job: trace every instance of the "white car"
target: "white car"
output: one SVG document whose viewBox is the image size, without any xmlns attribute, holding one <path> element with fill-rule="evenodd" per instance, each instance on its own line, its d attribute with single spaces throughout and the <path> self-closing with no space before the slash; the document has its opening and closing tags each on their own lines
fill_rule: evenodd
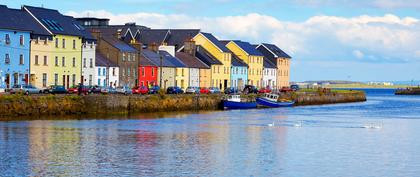
<svg viewBox="0 0 420 177">
<path fill-rule="evenodd" d="M 42 93 L 42 90 L 39 89 L 31 85 L 15 85 L 10 91 L 11 94 L 20 93 L 24 93 L 25 95 L 34 94 L 38 94 Z"/>
<path fill-rule="evenodd" d="M 117 87 L 116 89 L 116 93 L 127 95 L 132 94 L 132 89 L 126 86 L 122 87 Z"/>
<path fill-rule="evenodd" d="M 186 94 L 189 94 L 200 93 L 200 91 L 199 87 L 188 87 L 185 91 Z"/>
</svg>

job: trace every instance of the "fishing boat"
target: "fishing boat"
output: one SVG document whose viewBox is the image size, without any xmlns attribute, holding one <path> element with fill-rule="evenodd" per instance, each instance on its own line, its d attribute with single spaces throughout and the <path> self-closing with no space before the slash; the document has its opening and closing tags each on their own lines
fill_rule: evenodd
<svg viewBox="0 0 420 177">
<path fill-rule="evenodd" d="M 296 103 L 293 101 L 278 101 L 279 97 L 279 95 L 275 94 L 264 94 L 263 96 L 256 99 L 256 100 L 258 107 L 274 108 L 283 107 L 291 107 Z"/>
<path fill-rule="evenodd" d="M 255 102 L 245 102 L 241 99 L 240 95 L 230 95 L 226 98 L 228 99 L 223 100 L 223 103 L 224 109 L 252 109 L 257 108 L 257 103 Z"/>
</svg>

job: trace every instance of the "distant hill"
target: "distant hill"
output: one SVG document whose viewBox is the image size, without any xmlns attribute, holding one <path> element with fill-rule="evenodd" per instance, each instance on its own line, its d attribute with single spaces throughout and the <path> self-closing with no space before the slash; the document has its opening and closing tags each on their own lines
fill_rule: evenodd
<svg viewBox="0 0 420 177">
<path fill-rule="evenodd" d="M 315 83 L 320 84 L 324 83 L 335 84 L 362 84 L 362 82 L 347 81 L 341 80 L 321 80 L 317 81 L 305 81 L 302 83 L 313 84 Z"/>
</svg>

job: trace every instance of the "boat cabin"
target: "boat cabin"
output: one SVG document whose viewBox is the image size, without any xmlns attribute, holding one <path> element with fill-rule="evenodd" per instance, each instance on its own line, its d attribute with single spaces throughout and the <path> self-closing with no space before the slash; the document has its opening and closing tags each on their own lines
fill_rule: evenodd
<svg viewBox="0 0 420 177">
<path fill-rule="evenodd" d="M 264 96 L 263 97 L 268 100 L 270 101 L 277 102 L 279 98 L 279 95 L 275 94 L 264 94 Z"/>
<path fill-rule="evenodd" d="M 241 102 L 241 98 L 240 95 L 229 95 L 227 99 L 227 101 L 236 102 Z"/>
</svg>

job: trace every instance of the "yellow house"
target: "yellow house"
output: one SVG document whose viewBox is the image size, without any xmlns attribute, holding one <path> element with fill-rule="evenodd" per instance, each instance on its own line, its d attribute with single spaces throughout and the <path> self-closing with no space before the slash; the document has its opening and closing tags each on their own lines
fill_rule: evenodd
<svg viewBox="0 0 420 177">
<path fill-rule="evenodd" d="M 183 68 L 178 67 L 176 68 L 176 72 L 175 81 L 176 81 L 175 85 L 183 89 L 187 89 L 185 88 L 189 87 L 189 68 L 187 68 L 181 67 Z"/>
<path fill-rule="evenodd" d="M 249 85 L 253 85 L 258 87 L 262 87 L 263 71 L 263 65 L 264 55 L 257 50 L 256 50 L 254 46 L 247 42 L 239 41 L 231 41 L 227 43 L 226 47 L 230 50 L 242 60 L 249 66 L 248 71 L 248 83 Z"/>
<path fill-rule="evenodd" d="M 222 89 L 229 87 L 231 81 L 230 80 L 231 58 L 232 57 L 230 52 L 219 40 L 209 33 L 204 33 L 202 32 L 198 34 L 192 39 L 197 43 L 195 44 L 200 46 L 206 50 L 211 56 L 216 58 L 221 64 L 216 64 L 208 65 L 211 66 L 211 76 L 210 85 L 213 87 L 218 87 Z M 200 52 L 199 50 L 198 48 L 198 52 Z"/>
<path fill-rule="evenodd" d="M 33 81 L 37 86 L 44 87 L 47 85 L 62 85 L 68 88 L 74 85 L 81 83 L 82 78 L 81 74 L 82 70 L 81 64 L 82 60 L 82 39 L 88 35 L 85 30 L 73 17 L 65 16 L 55 10 L 37 7 L 25 6 L 22 8 L 29 13 L 52 37 L 52 40 L 44 41 L 45 42 L 35 41 L 31 42 L 33 45 L 31 51 L 34 63 L 31 63 L 31 75 L 35 75 L 35 80 Z M 38 56 L 38 66 L 36 63 L 36 56 Z M 41 57 L 43 62 L 39 62 Z"/>
</svg>

